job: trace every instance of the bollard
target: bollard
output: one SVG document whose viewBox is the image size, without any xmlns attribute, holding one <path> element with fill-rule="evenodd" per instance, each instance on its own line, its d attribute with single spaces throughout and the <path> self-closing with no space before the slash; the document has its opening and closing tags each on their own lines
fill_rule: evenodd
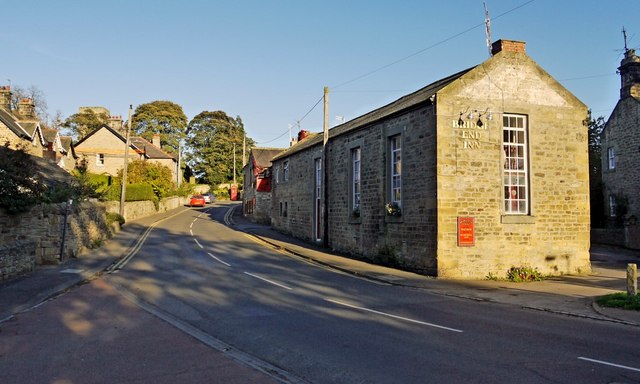
<svg viewBox="0 0 640 384">
<path fill-rule="evenodd" d="M 637 270 L 637 265 L 633 263 L 629 263 L 627 266 L 627 294 L 630 296 L 634 296 L 638 294 L 638 288 L 637 281 L 638 283 Z"/>
</svg>

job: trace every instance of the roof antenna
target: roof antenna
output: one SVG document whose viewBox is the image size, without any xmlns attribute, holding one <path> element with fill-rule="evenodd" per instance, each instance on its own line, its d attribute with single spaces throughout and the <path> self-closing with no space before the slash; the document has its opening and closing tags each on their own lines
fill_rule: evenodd
<svg viewBox="0 0 640 384">
<path fill-rule="evenodd" d="M 623 25 L 622 34 L 623 32 L 624 44 L 624 50 L 626 54 L 628 51 L 627 40 L 627 36 L 626 31 Z"/>
<path fill-rule="evenodd" d="M 486 42 L 490 57 L 492 56 L 491 39 L 491 33 L 490 18 L 488 9 L 486 4 L 486 0 L 483 0 L 483 4 L 485 12 L 485 21 L 486 31 L 485 29 L 486 35 Z"/>
</svg>

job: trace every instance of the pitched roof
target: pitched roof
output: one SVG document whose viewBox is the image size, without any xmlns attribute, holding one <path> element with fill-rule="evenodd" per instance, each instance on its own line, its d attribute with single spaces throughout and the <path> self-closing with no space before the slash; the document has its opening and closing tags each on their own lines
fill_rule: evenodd
<svg viewBox="0 0 640 384">
<path fill-rule="evenodd" d="M 130 143 L 139 149 L 143 150 L 146 157 L 150 159 L 171 159 L 175 160 L 174 156 L 169 154 L 145 139 L 141 137 L 130 137 Z"/>
<path fill-rule="evenodd" d="M 2 108 L 0 108 L 0 121 L 19 137 L 27 139 L 31 139 L 31 135 L 19 124 L 17 120 L 13 115 Z"/>
<path fill-rule="evenodd" d="M 77 141 L 75 145 L 76 147 L 95 134 L 100 130 L 102 129 L 106 129 L 108 130 L 115 136 L 124 143 L 127 140 L 115 130 L 106 125 L 104 125 L 99 128 L 95 129 L 84 137 L 78 141 Z"/>
<path fill-rule="evenodd" d="M 260 148 L 256 147 L 251 149 L 251 155 L 254 160 L 255 166 L 262 168 L 271 167 L 271 159 L 278 154 L 284 151 L 284 148 Z"/>
<path fill-rule="evenodd" d="M 441 89 L 458 79 L 465 74 L 476 67 L 472 67 L 449 76 L 434 82 L 389 104 L 333 128 L 329 130 L 329 138 L 333 138 L 346 133 L 363 127 L 417 105 L 427 101 Z M 309 137 L 277 155 L 271 160 L 275 160 L 286 157 L 303 150 L 322 143 L 324 136 L 320 133 L 311 133 Z"/>
</svg>

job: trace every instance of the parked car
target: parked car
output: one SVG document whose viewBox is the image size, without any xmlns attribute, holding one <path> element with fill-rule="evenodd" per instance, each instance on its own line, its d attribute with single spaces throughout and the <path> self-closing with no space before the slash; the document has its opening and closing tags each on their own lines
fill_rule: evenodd
<svg viewBox="0 0 640 384">
<path fill-rule="evenodd" d="M 190 199 L 190 204 L 189 202 L 190 207 L 198 206 L 203 207 L 206 205 L 205 198 L 203 195 L 193 195 Z"/>
<path fill-rule="evenodd" d="M 216 199 L 215 195 L 213 193 L 207 192 L 209 193 L 204 193 L 203 196 L 207 204 L 212 203 L 214 203 Z"/>
</svg>

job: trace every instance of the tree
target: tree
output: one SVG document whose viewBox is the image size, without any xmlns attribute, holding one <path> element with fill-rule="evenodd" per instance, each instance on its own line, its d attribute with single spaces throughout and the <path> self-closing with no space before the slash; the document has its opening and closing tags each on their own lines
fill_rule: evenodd
<svg viewBox="0 0 640 384">
<path fill-rule="evenodd" d="M 202 181 L 214 186 L 234 180 L 233 167 L 234 145 L 235 143 L 236 169 L 236 179 L 237 183 L 242 183 L 242 153 L 243 139 L 246 135 L 242 121 L 240 117 L 232 118 L 222 111 L 203 111 L 191 120 L 187 129 L 187 141 L 188 150 L 185 156 L 187 164 L 197 177 Z M 254 146 L 254 141 L 247 137 L 246 142 L 247 148 Z"/>
<path fill-rule="evenodd" d="M 590 195 L 591 217 L 591 223 L 592 227 L 602 227 L 604 224 L 604 198 L 602 180 L 601 136 L 604 129 L 605 123 L 604 117 L 600 116 L 594 120 L 590 109 L 587 117 L 588 127 L 589 170 Z"/>
<path fill-rule="evenodd" d="M 155 133 L 160 135 L 160 142 L 163 148 L 173 153 L 177 153 L 179 148 L 179 142 L 185 137 L 187 126 L 187 118 L 181 106 L 169 101 L 152 101 L 154 102 L 139 105 L 136 109 L 132 117 L 132 129 L 134 134 L 142 137 L 151 142 Z"/>
<path fill-rule="evenodd" d="M 96 113 L 90 109 L 84 109 L 80 112 L 72 115 L 67 118 L 63 126 L 71 131 L 72 135 L 78 139 L 82 138 L 94 130 L 106 125 L 108 125 L 109 117 L 106 113 Z"/>
<path fill-rule="evenodd" d="M 38 172 L 37 165 L 30 155 L 28 155 L 22 147 L 17 150 L 10 149 L 7 144 L 6 146 L 0 146 L 0 164 L 4 164 L 0 169 L 0 206 L 10 213 L 16 213 L 26 211 L 32 206 L 41 201 L 42 197 L 46 190 L 46 187 Z"/>
<path fill-rule="evenodd" d="M 153 189 L 155 195 L 160 199 L 169 196 L 175 191 L 176 187 L 173 179 L 171 170 L 166 166 L 156 163 L 140 160 L 136 160 L 128 164 L 127 171 L 127 182 L 130 184 L 149 184 Z M 122 179 L 122 170 L 120 170 L 118 174 L 119 178 Z"/>
<path fill-rule="evenodd" d="M 48 119 L 48 110 L 45 93 L 35 86 L 31 85 L 29 88 L 25 89 L 19 86 L 12 87 L 12 95 L 11 106 L 14 111 L 17 110 L 20 100 L 24 98 L 28 98 L 32 100 L 35 106 L 35 116 L 41 121 L 46 122 Z"/>
</svg>

